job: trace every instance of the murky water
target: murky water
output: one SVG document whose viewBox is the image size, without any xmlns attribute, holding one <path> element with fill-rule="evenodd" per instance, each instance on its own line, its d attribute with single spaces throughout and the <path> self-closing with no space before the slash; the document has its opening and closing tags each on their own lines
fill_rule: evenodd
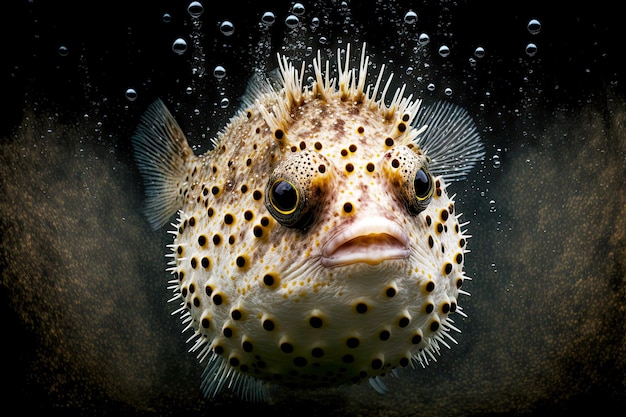
<svg viewBox="0 0 626 417">
<path fill-rule="evenodd" d="M 61 410 L 80 415 L 136 414 L 169 415 L 268 411 L 276 415 L 394 415 L 560 414 L 626 404 L 625 302 L 626 158 L 624 72 L 616 47 L 623 34 L 609 11 L 552 11 L 528 2 L 493 15 L 483 4 L 376 2 L 360 7 L 351 2 L 233 3 L 218 12 L 207 2 L 142 2 L 125 11 L 101 4 L 97 20 L 72 18 L 67 9 L 34 1 L 21 4 L 13 49 L 7 94 L 3 98 L 10 106 L 2 125 L 0 180 L 2 294 L 2 321 L 6 349 L 3 376 L 10 383 L 3 400 L 37 412 Z M 132 160 L 130 137 L 144 108 L 157 97 L 167 100 L 198 153 L 207 149 L 209 141 L 235 111 L 253 69 L 273 70 L 277 51 L 296 59 L 312 56 L 319 47 L 331 56 L 348 42 L 367 42 L 377 67 L 384 64 L 420 98 L 446 100 L 465 107 L 479 126 L 487 147 L 487 157 L 466 182 L 450 186 L 473 232 L 465 269 L 473 280 L 463 287 L 473 295 L 463 303 L 468 317 L 460 320 L 458 343 L 427 368 L 403 371 L 400 378 L 387 378 L 390 393 L 379 396 L 367 384 L 312 391 L 276 390 L 270 404 L 250 405 L 226 394 L 210 401 L 202 398 L 199 387 L 202 368 L 188 350 L 166 288 L 165 260 L 167 233 L 151 231 L 141 213 L 142 183 Z"/>
</svg>

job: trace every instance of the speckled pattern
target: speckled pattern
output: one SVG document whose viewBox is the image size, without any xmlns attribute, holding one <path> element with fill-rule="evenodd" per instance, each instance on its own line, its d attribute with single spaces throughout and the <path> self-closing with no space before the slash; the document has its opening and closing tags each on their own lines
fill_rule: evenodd
<svg viewBox="0 0 626 417">
<path fill-rule="evenodd" d="M 176 121 L 160 100 L 149 107 L 134 137 L 136 161 L 144 179 L 147 197 L 146 214 L 154 228 L 161 227 L 177 212 L 169 258 L 170 286 L 191 345 L 201 361 L 207 361 L 202 391 L 212 397 L 228 385 L 247 400 L 267 399 L 270 384 L 300 387 L 332 386 L 369 379 L 374 389 L 385 391 L 381 377 L 399 367 L 425 365 L 453 341 L 454 313 L 464 315 L 458 301 L 461 296 L 468 236 L 452 198 L 446 192 L 446 181 L 460 179 L 483 157 L 483 149 L 471 121 L 461 110 L 447 106 L 426 110 L 400 87 L 389 101 L 383 69 L 373 85 L 367 83 L 368 58 L 363 47 L 358 68 L 350 68 L 350 48 L 338 53 L 337 78 L 330 78 L 329 65 L 319 55 L 312 61 L 316 82 L 304 86 L 302 74 L 285 57 L 279 57 L 281 79 L 273 84 L 260 77 L 253 80 L 243 107 L 213 141 L 213 149 L 200 156 L 194 155 Z M 461 126 L 442 140 L 433 140 L 449 125 Z M 458 160 L 457 164 L 440 161 Z"/>
</svg>

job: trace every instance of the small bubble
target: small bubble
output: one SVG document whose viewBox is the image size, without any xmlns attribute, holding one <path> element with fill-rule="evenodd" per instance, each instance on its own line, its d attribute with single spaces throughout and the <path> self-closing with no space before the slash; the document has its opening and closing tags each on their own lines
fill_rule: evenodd
<svg viewBox="0 0 626 417">
<path fill-rule="evenodd" d="M 299 23 L 299 19 L 297 16 L 293 15 L 290 15 L 286 17 L 285 22 L 286 26 L 291 29 L 295 28 Z"/>
<path fill-rule="evenodd" d="M 319 43 L 323 45 L 324 45 L 328 43 L 328 39 L 326 37 L 322 36 L 319 39 Z"/>
<path fill-rule="evenodd" d="M 226 74 L 226 71 L 224 67 L 219 65 L 215 67 L 213 71 L 213 74 L 216 79 L 220 80 L 224 78 Z"/>
<path fill-rule="evenodd" d="M 449 56 L 450 52 L 450 50 L 448 46 L 446 45 L 442 45 L 441 47 L 440 45 L 439 52 L 438 50 L 440 56 L 444 57 L 444 58 Z"/>
<path fill-rule="evenodd" d="M 448 95 L 446 96 L 451 96 L 453 92 L 452 88 L 448 87 L 447 86 L 444 90 L 444 94 Z"/>
<path fill-rule="evenodd" d="M 127 100 L 131 102 L 135 101 L 137 97 L 137 93 L 135 89 L 131 88 L 128 88 L 125 93 L 125 96 Z"/>
<path fill-rule="evenodd" d="M 168 13 L 164 13 L 162 17 L 162 21 L 166 23 L 170 23 L 171 21 L 171 15 Z"/>
<path fill-rule="evenodd" d="M 228 21 L 225 21 L 221 23 L 220 27 L 220 31 L 223 35 L 227 36 L 231 36 L 234 32 L 235 28 L 232 22 Z"/>
<path fill-rule="evenodd" d="M 419 36 L 418 41 L 420 44 L 421 45 L 425 45 L 429 43 L 430 41 L 429 35 L 425 33 L 421 33 Z"/>
<path fill-rule="evenodd" d="M 320 19 L 318 17 L 314 17 L 311 21 L 311 25 L 313 28 L 317 28 L 320 24 Z"/>
<path fill-rule="evenodd" d="M 269 26 L 273 25 L 275 22 L 276 17 L 275 17 L 274 13 L 268 11 L 264 13 L 261 18 L 261 21 L 264 25 Z"/>
<path fill-rule="evenodd" d="M 203 5 L 198 1 L 193 1 L 188 5 L 187 10 L 191 17 L 197 18 L 201 16 L 204 10 Z"/>
<path fill-rule="evenodd" d="M 539 33 L 541 29 L 541 24 L 537 19 L 533 19 L 528 22 L 527 27 L 529 33 L 535 35 Z"/>
<path fill-rule="evenodd" d="M 230 102 L 228 98 L 222 98 L 220 102 L 220 107 L 223 109 L 227 108 L 229 106 Z"/>
<path fill-rule="evenodd" d="M 501 161 L 499 155 L 496 154 L 492 156 L 492 164 L 493 168 L 497 169 L 501 167 Z"/>
<path fill-rule="evenodd" d="M 483 47 L 481 46 L 477 46 L 474 52 L 474 56 L 478 58 L 483 58 L 485 55 L 485 51 Z"/>
<path fill-rule="evenodd" d="M 292 11 L 295 15 L 300 16 L 304 14 L 305 10 L 305 8 L 303 4 L 301 3 L 295 3 L 292 8 Z"/>
<path fill-rule="evenodd" d="M 190 86 L 188 87 L 187 87 L 185 91 L 188 95 L 192 94 L 193 90 L 194 89 Z"/>
<path fill-rule="evenodd" d="M 432 92 L 433 91 L 435 90 L 435 85 L 434 83 L 430 83 L 427 85 L 427 89 Z"/>
<path fill-rule="evenodd" d="M 410 75 L 412 74 L 414 70 L 413 67 L 409 66 L 408 66 L 405 71 L 406 75 Z"/>
<path fill-rule="evenodd" d="M 534 43 L 530 43 L 526 45 L 525 51 L 527 55 L 531 57 L 535 55 L 537 52 L 537 47 Z"/>
<path fill-rule="evenodd" d="M 187 42 L 182 38 L 177 38 L 174 42 L 172 46 L 172 49 L 176 54 L 181 55 L 185 53 L 187 49 Z"/>
<path fill-rule="evenodd" d="M 411 24 L 411 25 L 416 23 L 418 19 L 418 17 L 416 13 L 413 11 L 411 10 L 407 12 L 404 17 L 404 22 L 407 24 Z"/>
<path fill-rule="evenodd" d="M 66 46 L 62 45 L 58 47 L 58 52 L 60 56 L 67 56 L 69 52 L 69 50 Z"/>
</svg>

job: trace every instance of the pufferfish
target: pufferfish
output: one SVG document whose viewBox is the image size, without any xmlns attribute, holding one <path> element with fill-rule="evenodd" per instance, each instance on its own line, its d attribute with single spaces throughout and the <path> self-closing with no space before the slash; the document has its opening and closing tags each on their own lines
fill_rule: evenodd
<svg viewBox="0 0 626 417">
<path fill-rule="evenodd" d="M 135 157 L 146 191 L 145 213 L 153 228 L 162 228 L 176 212 L 168 271 L 173 275 L 169 284 L 186 332 L 190 332 L 191 349 L 206 366 L 200 388 L 206 397 L 214 397 L 227 386 L 247 401 L 268 400 L 271 386 L 315 388 L 368 381 L 379 393 L 387 390 L 381 378 L 404 367 L 429 364 L 453 339 L 453 312 L 465 316 L 458 302 L 465 279 L 464 264 L 469 236 L 446 189 L 449 181 L 464 178 L 485 153 L 475 126 L 465 110 L 446 103 L 421 108 L 421 101 L 405 95 L 406 85 L 399 88 L 390 100 L 388 96 L 392 75 L 384 81 L 384 64 L 374 84 L 367 82 L 370 59 L 363 45 L 358 68 L 350 65 L 350 45 L 337 52 L 336 77 L 331 77 L 330 63 L 318 52 L 312 63 L 312 81 L 304 83 L 305 63 L 299 71 L 288 58 L 278 55 L 278 75 L 253 77 L 238 112 L 212 141 L 212 148 L 200 157 L 194 154 L 177 122 L 159 99 L 146 110 L 133 137 Z"/>
</svg>

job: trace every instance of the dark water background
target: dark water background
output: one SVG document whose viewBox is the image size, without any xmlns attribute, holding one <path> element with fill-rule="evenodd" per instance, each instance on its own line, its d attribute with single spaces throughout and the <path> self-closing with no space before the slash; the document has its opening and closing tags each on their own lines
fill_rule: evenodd
<svg viewBox="0 0 626 417">
<path fill-rule="evenodd" d="M 342 2 L 307 1 L 300 29 L 288 30 L 284 23 L 292 2 L 221 2 L 220 10 L 205 0 L 199 28 L 186 11 L 189 2 L 155 1 L 84 3 L 31 1 L 10 1 L 5 5 L 0 132 L 0 225 L 1 307 L 3 404 L 18 408 L 15 414 L 42 414 L 56 411 L 68 415 L 210 415 L 239 412 L 321 416 L 563 415 L 575 412 L 601 412 L 626 405 L 626 242 L 626 116 L 623 41 L 626 31 L 617 8 L 604 1 L 577 7 L 569 2 L 435 2 Z M 462 301 L 469 318 L 458 317 L 458 343 L 435 363 L 386 381 L 391 392 L 383 397 L 364 385 L 316 391 L 276 391 L 271 404 L 246 404 L 226 394 L 214 400 L 203 400 L 199 391 L 201 367 L 187 350 L 177 317 L 172 317 L 164 269 L 168 233 L 151 231 L 141 214 L 142 184 L 132 160 L 130 136 L 146 106 L 157 97 L 167 100 L 197 151 L 205 151 L 209 141 L 234 112 L 254 66 L 274 67 L 277 50 L 296 58 L 305 55 L 307 46 L 335 49 L 339 43 L 366 41 L 376 64 L 384 64 L 424 100 L 444 99 L 465 107 L 475 119 L 486 144 L 487 158 L 465 182 L 451 185 L 473 236 L 466 264 L 472 296 Z M 269 10 L 276 14 L 276 23 L 266 31 L 259 27 L 262 13 Z M 179 57 L 170 47 L 178 36 L 187 39 L 188 51 Z M 218 28 L 224 19 L 235 23 L 235 34 L 225 37 Z M 429 33 L 431 43 L 414 53 L 419 33 Z M 525 26 L 534 17 L 542 23 L 541 31 L 533 36 Z M 416 25 L 405 25 L 403 17 L 410 8 L 419 15 Z M 216 65 L 224 65 L 228 75 L 219 82 L 211 75 Z M 452 49 L 446 59 L 436 52 L 443 43 Z M 137 100 L 129 101 L 124 94 L 129 87 L 137 91 Z M 529 41 L 538 46 L 532 58 L 524 50 Z M 474 57 L 477 45 L 485 48 L 485 58 Z M 321 18 L 319 29 L 310 29 L 313 16 Z M 223 97 L 231 99 L 228 108 L 219 105 Z"/>
</svg>

